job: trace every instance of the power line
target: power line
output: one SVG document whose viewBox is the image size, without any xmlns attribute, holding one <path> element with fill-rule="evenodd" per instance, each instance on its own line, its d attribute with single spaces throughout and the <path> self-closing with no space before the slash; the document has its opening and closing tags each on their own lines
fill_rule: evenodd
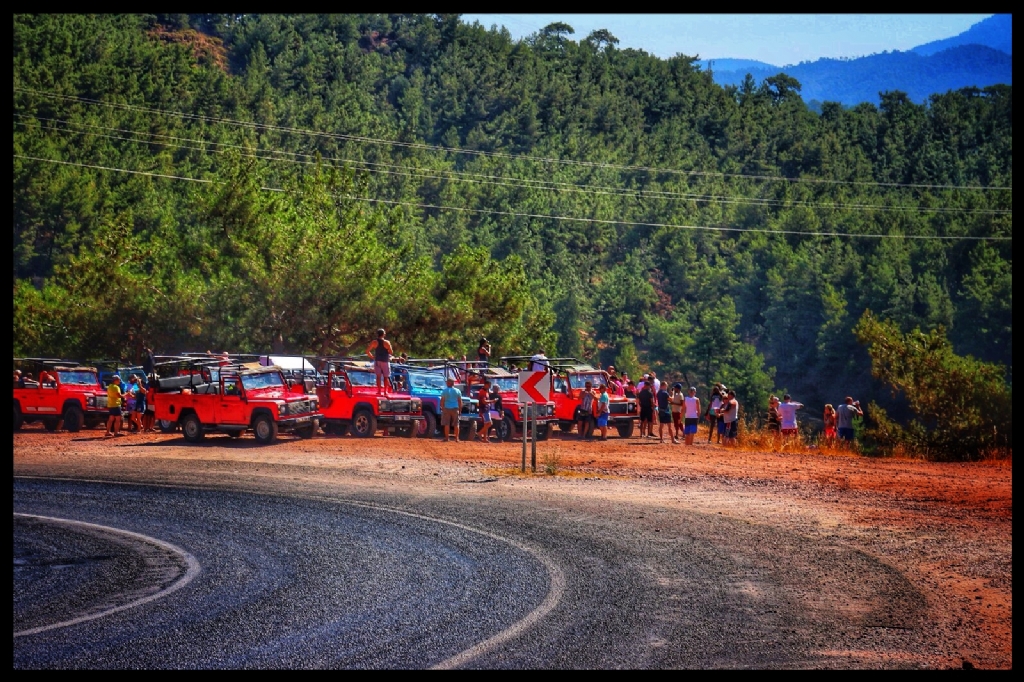
<svg viewBox="0 0 1024 682">
<path fill-rule="evenodd" d="M 483 215 L 490 215 L 596 224 L 627 225 L 639 227 L 666 228 L 697 231 L 756 233 L 813 237 L 843 237 L 873 239 L 891 238 L 900 239 L 955 241 L 1012 241 L 1012 237 L 989 236 L 985 237 L 967 236 L 868 234 L 829 232 L 816 232 L 719 226 L 703 226 L 573 217 L 456 207 L 347 195 L 334 195 L 346 199 L 421 209 L 462 212 Z M 18 154 L 13 154 L 14 158 L 79 167 L 208 184 L 227 184 L 222 181 L 218 181 L 112 167 L 49 159 Z M 261 186 L 260 190 L 289 193 L 289 189 Z"/>
<path fill-rule="evenodd" d="M 15 114 L 16 117 L 93 129 L 125 133 L 137 137 L 127 137 L 97 133 L 85 133 L 98 137 L 131 142 L 148 143 L 155 138 L 237 150 L 244 156 L 268 161 L 305 164 L 315 164 L 317 158 L 323 161 L 366 167 L 365 172 L 414 178 L 448 180 L 509 187 L 644 199 L 681 200 L 726 204 L 772 206 L 780 207 L 795 206 L 835 210 L 880 211 L 1001 215 L 1012 215 L 1012 209 L 993 209 L 879 205 L 856 203 L 852 204 L 745 197 L 741 198 L 661 190 L 644 190 L 527 179 L 511 179 L 499 176 L 449 170 L 442 173 L 409 168 L 401 165 L 334 157 L 324 157 L 305 153 L 276 150 L 252 150 L 247 146 L 154 133 L 150 133 L 50 118 Z M 166 147 L 205 152 L 206 148 L 160 142 Z M 281 158 L 259 155 L 259 151 L 274 155 L 284 155 L 297 158 Z M 69 130 L 51 125 L 50 130 Z"/>
<path fill-rule="evenodd" d="M 127 104 L 104 102 L 100 100 L 15 87 L 15 91 L 46 97 L 76 101 L 114 108 L 167 115 L 198 121 L 229 124 L 261 130 L 285 132 L 364 143 L 478 156 L 510 159 L 562 165 L 577 165 L 582 167 L 612 169 L 692 176 L 734 178 L 795 183 L 916 188 L 921 189 L 1008 190 L 1012 187 L 965 186 L 944 184 L 902 183 L 831 180 L 815 178 L 788 178 L 777 176 L 701 171 L 686 171 L 648 166 L 639 166 L 593 162 L 497 152 L 465 149 L 420 143 L 403 142 L 362 136 L 317 131 L 306 129 L 243 121 L 221 117 L 211 117 Z"/>
</svg>

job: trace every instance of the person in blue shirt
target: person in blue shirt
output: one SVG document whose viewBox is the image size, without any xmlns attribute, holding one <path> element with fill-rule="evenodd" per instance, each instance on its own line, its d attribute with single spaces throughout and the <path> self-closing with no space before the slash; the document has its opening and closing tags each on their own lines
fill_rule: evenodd
<svg viewBox="0 0 1024 682">
<path fill-rule="evenodd" d="M 462 393 L 458 389 L 454 387 L 454 379 L 450 376 L 446 381 L 446 388 L 442 390 L 440 398 L 442 414 L 441 419 L 445 442 L 449 441 L 450 429 L 453 434 L 454 439 L 458 441 L 459 416 L 462 404 Z"/>
</svg>

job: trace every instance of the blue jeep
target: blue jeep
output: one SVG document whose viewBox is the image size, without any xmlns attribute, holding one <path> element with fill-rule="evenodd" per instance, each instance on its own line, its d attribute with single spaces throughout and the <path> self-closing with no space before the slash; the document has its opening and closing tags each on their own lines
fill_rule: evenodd
<svg viewBox="0 0 1024 682">
<path fill-rule="evenodd" d="M 444 372 L 415 366 L 391 364 L 392 381 L 396 388 L 400 384 L 409 395 L 421 399 L 424 420 L 417 421 L 418 437 L 433 437 L 438 433 L 440 421 L 440 393 L 446 386 Z M 477 400 L 463 396 L 462 407 L 460 415 L 460 438 L 464 440 L 476 438 L 480 417 L 477 411 Z"/>
</svg>

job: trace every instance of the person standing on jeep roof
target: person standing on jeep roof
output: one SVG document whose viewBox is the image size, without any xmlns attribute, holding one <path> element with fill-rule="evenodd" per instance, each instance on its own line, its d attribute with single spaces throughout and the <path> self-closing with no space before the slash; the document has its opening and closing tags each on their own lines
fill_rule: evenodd
<svg viewBox="0 0 1024 682">
<path fill-rule="evenodd" d="M 389 389 L 393 390 L 390 381 L 390 362 L 393 352 L 391 343 L 385 338 L 386 334 L 385 329 L 378 329 L 376 339 L 369 344 L 366 354 L 373 358 L 377 392 L 387 394 Z"/>
<path fill-rule="evenodd" d="M 486 337 L 481 337 L 479 343 L 477 351 L 478 361 L 482 363 L 488 364 L 491 353 L 491 346 Z"/>
<path fill-rule="evenodd" d="M 142 365 L 143 371 L 147 379 L 151 377 L 155 371 L 155 361 L 152 349 L 148 347 L 146 347 L 143 354 Z"/>
<path fill-rule="evenodd" d="M 547 358 L 543 349 L 539 349 L 537 353 L 531 357 L 531 364 L 530 369 L 534 372 L 545 372 L 549 370 L 548 358 Z"/>
</svg>

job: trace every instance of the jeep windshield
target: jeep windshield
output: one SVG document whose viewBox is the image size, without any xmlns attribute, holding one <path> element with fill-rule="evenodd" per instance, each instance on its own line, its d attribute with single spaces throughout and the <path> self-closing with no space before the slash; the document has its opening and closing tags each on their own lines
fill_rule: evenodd
<svg viewBox="0 0 1024 682">
<path fill-rule="evenodd" d="M 409 373 L 409 379 L 411 390 L 443 390 L 446 386 L 445 378 L 439 374 L 423 374 Z"/>
<path fill-rule="evenodd" d="M 286 388 L 279 372 L 267 372 L 265 373 L 243 375 L 240 377 L 242 384 L 246 391 L 258 390 L 269 388 Z"/>
<path fill-rule="evenodd" d="M 75 385 L 99 387 L 99 383 L 97 377 L 94 373 L 87 371 L 61 371 L 57 370 L 59 381 L 62 385 Z"/>
<path fill-rule="evenodd" d="M 496 385 L 498 387 L 498 391 L 503 393 L 512 392 L 518 392 L 518 377 L 500 377 L 498 378 L 491 378 L 492 386 Z"/>
<path fill-rule="evenodd" d="M 570 386 L 574 389 L 581 389 L 585 387 L 585 383 L 590 381 L 592 388 L 596 388 L 605 382 L 605 376 L 603 372 L 594 371 L 596 372 L 578 373 L 574 373 L 569 375 Z"/>
<path fill-rule="evenodd" d="M 353 386 L 358 386 L 371 387 L 376 386 L 376 380 L 374 372 L 359 370 L 348 370 L 348 376 L 350 381 Z"/>
</svg>

